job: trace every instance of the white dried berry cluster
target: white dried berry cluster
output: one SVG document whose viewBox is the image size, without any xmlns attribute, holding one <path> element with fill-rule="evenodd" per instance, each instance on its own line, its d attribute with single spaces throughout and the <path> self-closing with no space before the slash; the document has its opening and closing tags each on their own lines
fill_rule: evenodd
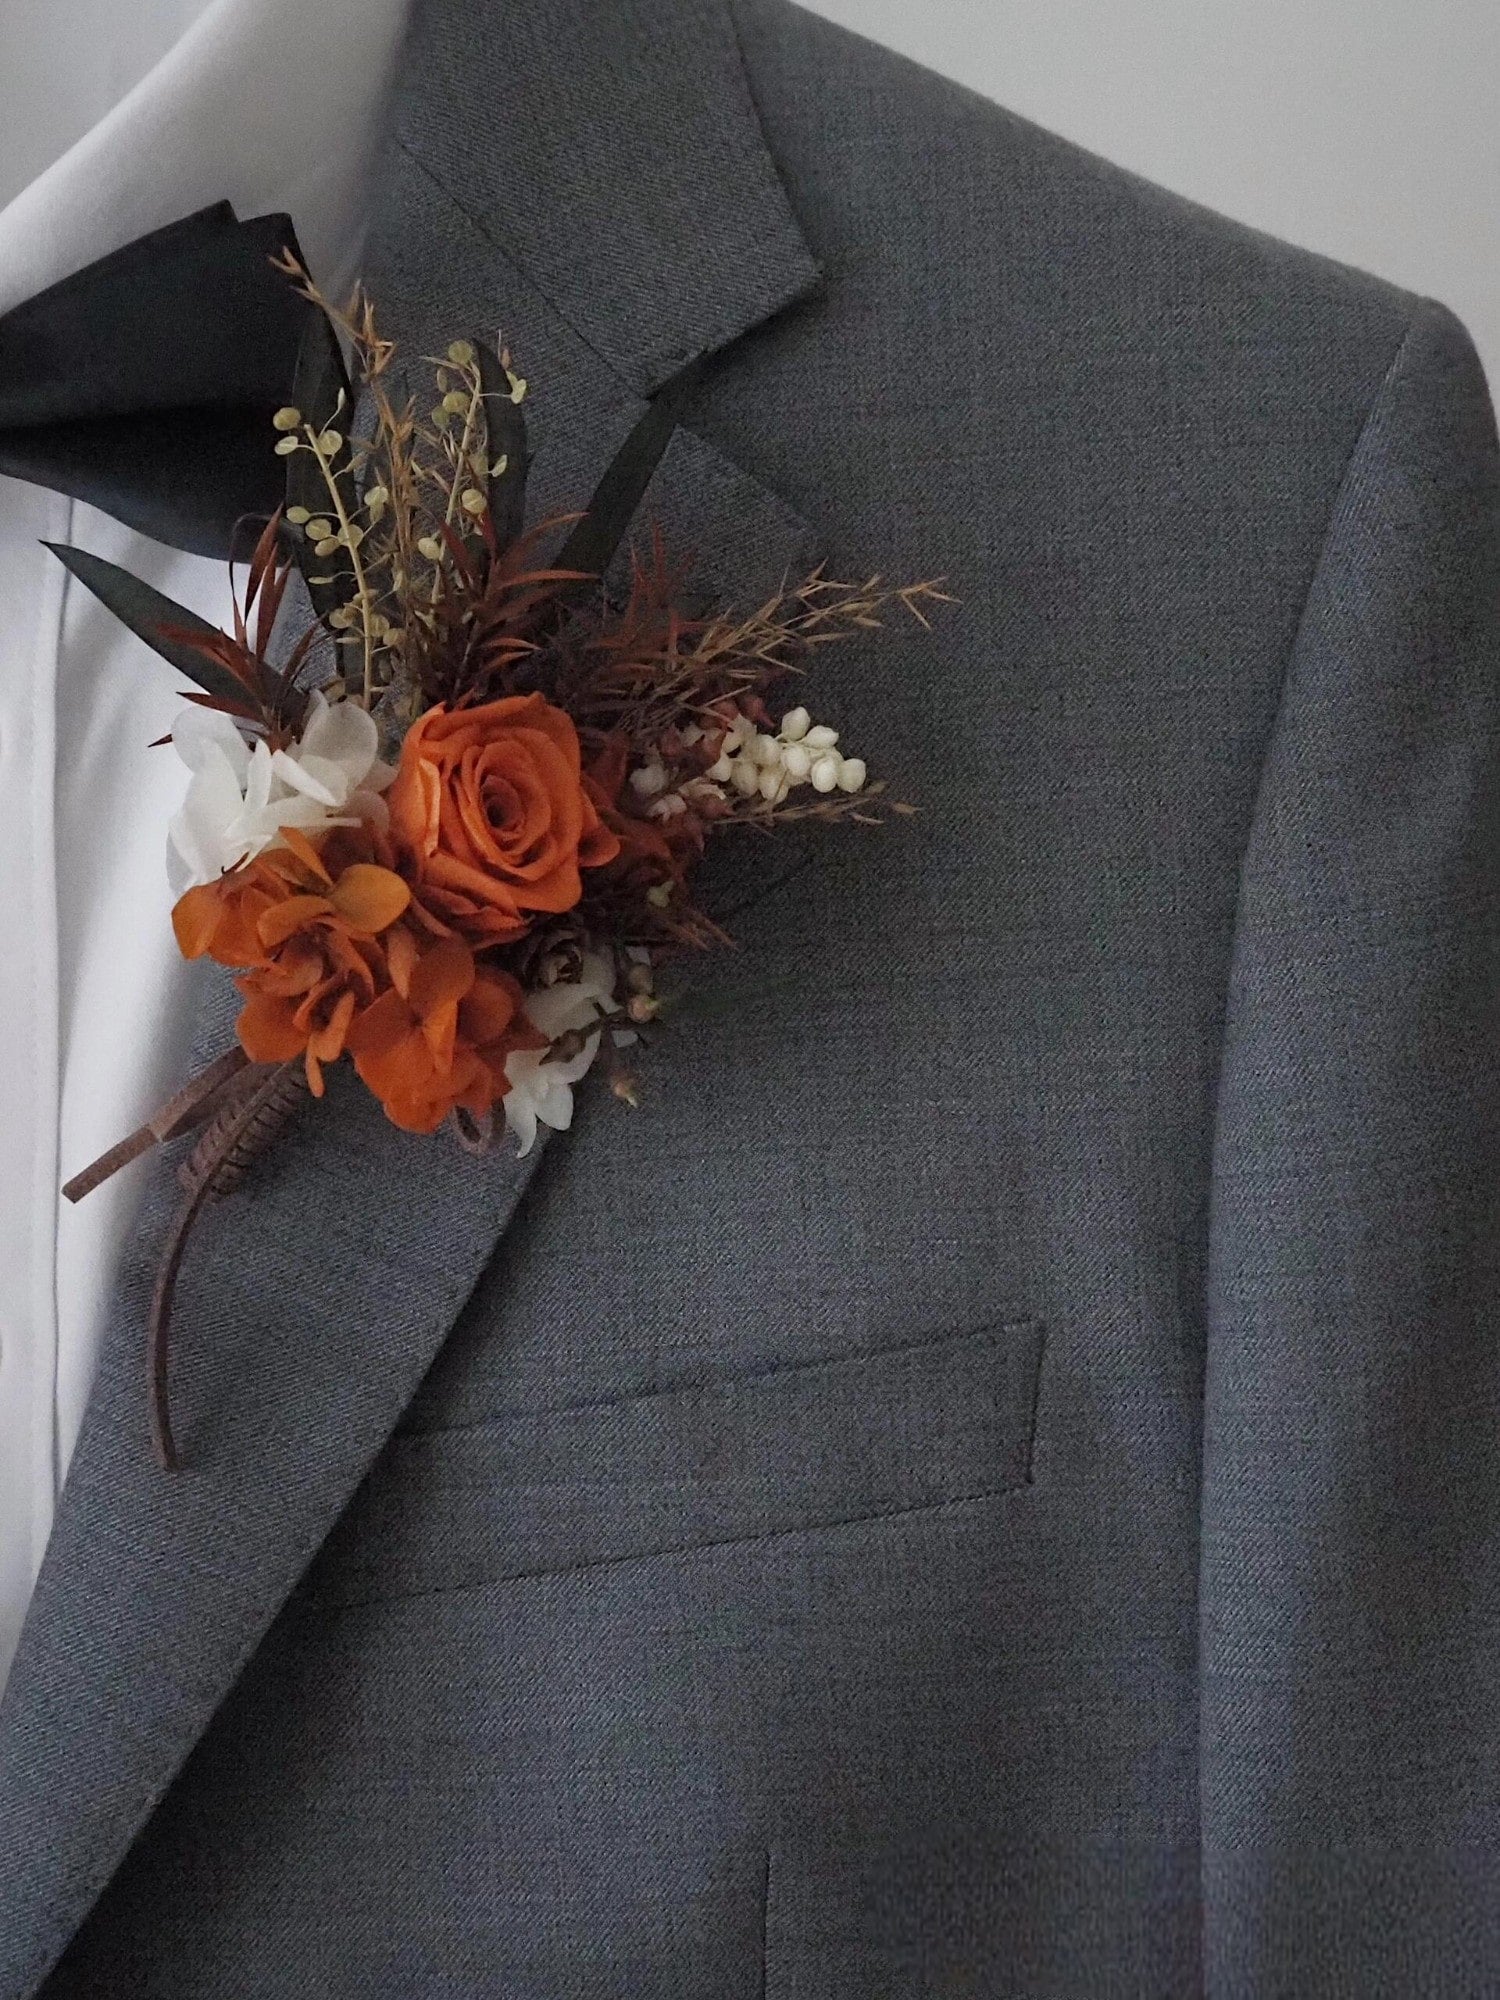
<svg viewBox="0 0 1500 2000">
<path fill-rule="evenodd" d="M 705 794 L 718 795 L 701 775 L 673 787 L 666 765 L 660 757 L 654 755 L 630 773 L 629 783 L 638 800 L 642 802 L 647 817 L 666 820 L 685 812 L 691 803 L 701 803 Z M 689 725 L 679 732 L 681 743 L 689 748 L 701 740 L 703 731 L 695 725 Z"/>
<path fill-rule="evenodd" d="M 837 748 L 838 731 L 824 724 L 814 724 L 806 707 L 796 707 L 787 713 L 775 735 L 763 731 L 743 716 L 728 731 L 720 757 L 706 775 L 715 783 L 729 785 L 747 799 L 757 795 L 770 804 L 780 803 L 793 788 L 809 783 L 818 793 L 856 793 L 864 787 L 868 771 L 863 759 L 843 756 Z"/>
</svg>

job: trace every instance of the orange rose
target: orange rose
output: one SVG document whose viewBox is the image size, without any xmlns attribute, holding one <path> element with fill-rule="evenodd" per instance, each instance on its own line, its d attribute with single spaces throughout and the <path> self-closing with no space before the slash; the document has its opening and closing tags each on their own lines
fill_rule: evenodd
<svg viewBox="0 0 1500 2000">
<path fill-rule="evenodd" d="M 523 936 L 536 914 L 570 910 L 582 896 L 581 870 L 613 861 L 620 842 L 603 822 L 583 780 L 578 737 L 572 719 L 535 692 L 452 712 L 440 704 L 421 715 L 404 738 L 397 776 L 387 795 L 393 836 L 426 910 L 479 949 Z"/>
<path fill-rule="evenodd" d="M 359 841 L 330 836 L 323 853 L 295 829 L 286 829 L 285 846 L 270 850 L 212 883 L 190 889 L 174 907 L 173 922 L 180 949 L 188 959 L 207 955 L 228 966 L 248 968 L 236 982 L 247 999 L 236 1024 L 240 1042 L 253 1062 L 285 1062 L 301 1054 L 313 1095 L 323 1094 L 322 1065 L 340 1057 L 355 1019 L 387 982 L 384 934 L 408 908 L 411 890 L 398 874 L 364 858 Z"/>
<path fill-rule="evenodd" d="M 402 1129 L 430 1133 L 458 1106 L 481 1118 L 510 1088 L 504 1065 L 511 1050 L 544 1048 L 548 1039 L 533 1027 L 522 1010 L 522 989 L 510 975 L 477 965 L 469 947 L 457 939 L 439 940 L 422 951 L 404 926 L 392 934 L 388 962 L 393 985 L 360 1014 L 349 1033 L 347 1044 L 361 1079 L 383 1103 L 387 1116 Z"/>
</svg>

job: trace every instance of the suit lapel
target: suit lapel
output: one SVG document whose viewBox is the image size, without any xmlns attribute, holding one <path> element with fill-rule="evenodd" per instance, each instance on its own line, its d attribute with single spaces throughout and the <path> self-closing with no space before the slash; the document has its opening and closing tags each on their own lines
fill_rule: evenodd
<svg viewBox="0 0 1500 2000">
<path fill-rule="evenodd" d="M 539 1156 L 472 1158 L 450 1142 L 401 1135 L 350 1077 L 340 1074 L 234 1196 L 205 1215 L 181 1279 L 175 1323 L 173 1407 L 186 1468 L 168 1477 L 150 1461 L 141 1345 L 156 1256 L 177 1195 L 168 1160 L 150 1163 L 141 1223 L 122 1270 L 95 1389 L 0 1715 L 0 1994 L 31 1995 L 104 1887 L 383 1444 L 503 1237 Z M 545 8 L 462 8 L 443 0 L 416 12 L 364 268 L 385 330 L 413 355 L 466 331 L 503 329 L 530 381 L 537 508 L 577 506 L 650 392 L 694 354 L 719 348 L 808 289 L 818 276 L 761 141 L 726 14 L 716 0 L 580 0 Z M 676 437 L 646 499 L 676 547 L 694 548 L 696 583 L 747 602 L 815 553 L 804 521 L 697 437 Z M 211 1054 L 230 1040 L 235 994 L 220 981 L 203 1016 L 202 1051 Z"/>
</svg>

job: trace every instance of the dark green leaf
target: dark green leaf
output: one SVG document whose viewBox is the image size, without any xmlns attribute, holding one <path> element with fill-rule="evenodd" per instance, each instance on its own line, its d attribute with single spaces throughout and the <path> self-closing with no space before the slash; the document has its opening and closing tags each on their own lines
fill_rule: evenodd
<svg viewBox="0 0 1500 2000">
<path fill-rule="evenodd" d="M 333 426 L 344 435 L 345 443 L 337 457 L 335 480 L 343 507 L 352 521 L 359 501 L 347 441 L 354 412 L 354 395 L 333 323 L 321 309 L 310 312 L 301 339 L 290 402 L 318 432 Z M 289 528 L 290 544 L 316 613 L 326 625 L 330 613 L 355 599 L 356 591 L 349 552 L 342 548 L 327 557 L 314 557 L 314 545 L 298 527 Z M 287 457 L 286 507 L 305 507 L 313 517 L 335 518 L 336 512 L 323 474 L 312 451 L 300 449 Z"/>
<path fill-rule="evenodd" d="M 676 427 L 677 412 L 700 375 L 701 363 L 695 361 L 668 382 L 658 393 L 606 469 L 583 514 L 553 558 L 553 567 L 585 571 L 595 578 L 603 575 L 622 541 L 636 509 Z"/>
<path fill-rule="evenodd" d="M 482 386 L 487 424 L 487 455 L 491 465 L 504 457 L 505 471 L 488 480 L 488 499 L 491 518 L 500 551 L 504 551 L 523 529 L 526 483 L 529 466 L 525 420 L 521 405 L 512 400 L 509 380 L 498 356 L 480 336 L 472 336 Z"/>
<path fill-rule="evenodd" d="M 214 639 L 217 629 L 122 568 L 84 550 L 51 542 L 45 542 L 66 568 L 124 624 L 179 672 L 217 699 L 243 707 L 246 691 L 233 674 L 186 643 L 161 636 L 160 627 L 179 627 Z"/>
</svg>

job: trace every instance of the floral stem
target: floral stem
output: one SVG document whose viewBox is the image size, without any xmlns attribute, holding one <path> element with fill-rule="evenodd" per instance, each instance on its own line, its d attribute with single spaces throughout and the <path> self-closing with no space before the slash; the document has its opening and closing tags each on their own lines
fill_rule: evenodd
<svg viewBox="0 0 1500 2000">
<path fill-rule="evenodd" d="M 221 1106 L 225 1092 L 247 1065 L 248 1059 L 236 1045 L 192 1079 L 141 1126 L 65 1184 L 62 1191 L 66 1199 L 75 1204 L 131 1162 L 159 1144 L 208 1121 Z"/>
<path fill-rule="evenodd" d="M 320 468 L 349 553 L 360 601 L 363 663 L 363 704 L 367 711 L 373 707 L 373 657 L 370 596 L 366 572 L 360 556 L 355 527 L 345 507 L 338 483 L 331 470 L 331 454 L 326 457 L 318 444 L 319 435 L 311 424 L 304 424 L 303 428 Z"/>
<path fill-rule="evenodd" d="M 470 400 L 458 449 L 454 476 L 448 483 L 443 526 L 452 527 L 458 493 L 465 482 L 474 437 L 476 417 L 483 401 L 482 386 L 475 370 L 464 370 L 466 381 L 472 372 L 474 379 L 470 384 Z M 441 590 L 443 573 L 440 562 L 436 567 L 429 602 L 436 605 Z"/>
</svg>

